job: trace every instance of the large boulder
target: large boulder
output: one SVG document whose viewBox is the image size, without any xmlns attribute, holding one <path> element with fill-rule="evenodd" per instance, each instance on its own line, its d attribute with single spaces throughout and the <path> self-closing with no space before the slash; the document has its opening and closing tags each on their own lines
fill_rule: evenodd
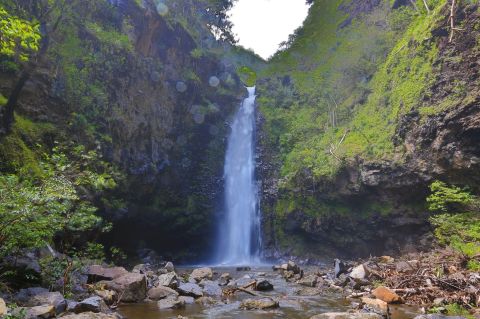
<svg viewBox="0 0 480 319">
<path fill-rule="evenodd" d="M 373 290 L 372 293 L 376 298 L 381 300 L 387 303 L 400 303 L 402 302 L 402 298 L 394 292 L 388 288 L 386 287 L 380 286 Z"/>
<path fill-rule="evenodd" d="M 326 313 L 320 314 L 310 317 L 310 319 L 382 319 L 384 318 L 380 315 L 375 313 L 355 313 L 343 312 L 340 312 L 336 313 Z"/>
<path fill-rule="evenodd" d="M 217 282 L 207 280 L 203 280 L 200 284 L 200 285 L 203 289 L 203 294 L 206 296 L 221 296 L 222 294 L 222 290 Z"/>
<path fill-rule="evenodd" d="M 158 285 L 161 286 L 169 287 L 173 289 L 177 288 L 179 283 L 178 277 L 176 273 L 174 272 L 168 272 L 170 273 L 163 274 L 158 277 Z"/>
<path fill-rule="evenodd" d="M 194 297 L 196 298 L 201 297 L 203 296 L 203 292 L 201 287 L 199 285 L 192 283 L 186 283 L 180 285 L 177 290 L 182 295 Z"/>
<path fill-rule="evenodd" d="M 164 265 L 164 269 L 168 272 L 174 272 L 175 270 L 174 266 L 172 262 L 167 262 L 165 266 Z"/>
<path fill-rule="evenodd" d="M 103 282 L 107 289 L 113 290 L 117 292 L 121 301 L 126 302 L 138 302 L 144 300 L 146 296 L 147 288 L 146 278 L 143 274 L 135 273 L 127 273 L 111 281 Z"/>
<path fill-rule="evenodd" d="M 4 316 L 7 312 L 8 310 L 5 302 L 1 297 L 0 300 L 0 317 Z"/>
<path fill-rule="evenodd" d="M 46 289 L 38 287 L 22 289 L 18 292 L 15 298 L 18 302 L 24 306 L 31 307 L 46 305 L 51 305 L 55 308 L 55 312 L 58 314 L 64 312 L 67 306 L 67 302 L 61 293 L 57 292 L 50 292 Z"/>
<path fill-rule="evenodd" d="M 86 299 L 80 302 L 76 303 L 75 308 L 74 306 L 73 312 L 78 313 L 89 312 L 100 313 L 100 312 L 104 313 L 109 311 L 108 307 L 102 298 L 98 296 L 94 296 Z"/>
<path fill-rule="evenodd" d="M 148 298 L 155 301 L 166 298 L 171 297 L 176 297 L 180 294 L 174 290 L 168 287 L 160 286 L 152 288 L 147 292 L 147 294 Z"/>
<path fill-rule="evenodd" d="M 86 270 L 86 274 L 88 277 L 88 283 L 94 283 L 100 281 L 106 280 L 108 281 L 113 280 L 122 276 L 128 273 L 126 269 L 122 267 L 104 267 L 100 265 L 92 265 Z"/>
<path fill-rule="evenodd" d="M 295 274 L 299 274 L 301 271 L 300 267 L 294 262 L 293 261 L 289 261 L 287 264 L 287 269 L 285 270 L 290 271 L 291 271 Z"/>
<path fill-rule="evenodd" d="M 203 267 L 203 268 L 194 269 L 190 276 L 190 281 L 194 281 L 198 283 L 199 282 L 205 279 L 211 280 L 213 277 L 213 272 L 211 268 L 207 267 Z"/>
<path fill-rule="evenodd" d="M 240 309 L 251 310 L 258 310 L 271 309 L 278 308 L 279 306 L 279 302 L 274 300 L 271 298 L 261 298 L 257 299 L 246 299 L 240 303 Z"/>
</svg>

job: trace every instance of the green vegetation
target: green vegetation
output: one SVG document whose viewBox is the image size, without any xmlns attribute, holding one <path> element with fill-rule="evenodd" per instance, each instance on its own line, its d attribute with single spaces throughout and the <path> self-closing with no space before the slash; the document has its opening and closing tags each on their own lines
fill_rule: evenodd
<svg viewBox="0 0 480 319">
<path fill-rule="evenodd" d="M 240 76 L 242 81 L 246 86 L 251 87 L 255 86 L 257 78 L 257 75 L 255 71 L 250 68 L 246 66 L 241 66 L 237 71 L 237 72 Z"/>
<path fill-rule="evenodd" d="M 439 242 L 444 245 L 449 245 L 471 258 L 468 263 L 468 267 L 473 270 L 480 270 L 480 263 L 472 257 L 480 255 L 480 199 L 476 196 L 472 195 L 467 189 L 463 189 L 456 186 L 450 186 L 440 181 L 436 181 L 431 184 L 431 194 L 427 199 L 430 211 L 437 213 L 430 218 L 432 225 L 435 226 L 435 234 Z"/>
<path fill-rule="evenodd" d="M 11 14 L 0 5 L 0 30 L 3 30 L 0 34 L 0 54 L 8 57 L 12 57 L 20 61 L 28 61 L 30 54 L 38 51 L 41 37 L 39 29 L 39 24 L 28 21 Z"/>
</svg>

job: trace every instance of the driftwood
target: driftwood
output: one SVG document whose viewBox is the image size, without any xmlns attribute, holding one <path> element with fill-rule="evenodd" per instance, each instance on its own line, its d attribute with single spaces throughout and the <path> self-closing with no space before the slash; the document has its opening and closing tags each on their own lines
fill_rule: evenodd
<svg viewBox="0 0 480 319">
<path fill-rule="evenodd" d="M 257 296 L 259 295 L 249 289 L 248 291 L 248 288 L 252 288 L 255 289 L 256 287 L 257 282 L 255 281 L 253 281 L 248 284 L 244 286 L 240 287 L 228 287 L 222 290 L 224 296 L 232 296 L 238 291 L 240 291 L 248 294 L 253 296 Z"/>
</svg>

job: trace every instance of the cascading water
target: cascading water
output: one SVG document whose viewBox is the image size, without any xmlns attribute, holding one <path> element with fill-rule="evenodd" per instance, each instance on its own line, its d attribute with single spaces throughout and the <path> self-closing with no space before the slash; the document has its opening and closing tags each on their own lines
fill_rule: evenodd
<svg viewBox="0 0 480 319">
<path fill-rule="evenodd" d="M 258 252 L 260 245 L 260 219 L 258 205 L 257 189 L 255 179 L 254 140 L 255 114 L 254 110 L 255 102 L 255 87 L 247 88 L 249 95 L 243 102 L 236 114 L 231 128 L 226 155 L 224 171 L 225 179 L 225 199 L 226 219 L 221 232 L 219 258 L 222 264 L 236 265 L 254 263 L 258 261 Z"/>
</svg>

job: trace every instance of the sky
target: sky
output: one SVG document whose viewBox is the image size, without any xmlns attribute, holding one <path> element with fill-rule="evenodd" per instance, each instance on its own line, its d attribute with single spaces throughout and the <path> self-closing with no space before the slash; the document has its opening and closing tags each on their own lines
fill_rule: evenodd
<svg viewBox="0 0 480 319">
<path fill-rule="evenodd" d="M 280 43 L 288 39 L 288 36 L 294 32 L 294 30 L 301 26 L 307 15 L 309 6 L 307 5 L 305 0 L 238 0 L 230 12 L 232 21 L 234 25 L 233 30 L 239 40 L 239 44 L 248 49 L 252 49 L 263 58 L 267 59 L 277 51 Z"/>
</svg>

